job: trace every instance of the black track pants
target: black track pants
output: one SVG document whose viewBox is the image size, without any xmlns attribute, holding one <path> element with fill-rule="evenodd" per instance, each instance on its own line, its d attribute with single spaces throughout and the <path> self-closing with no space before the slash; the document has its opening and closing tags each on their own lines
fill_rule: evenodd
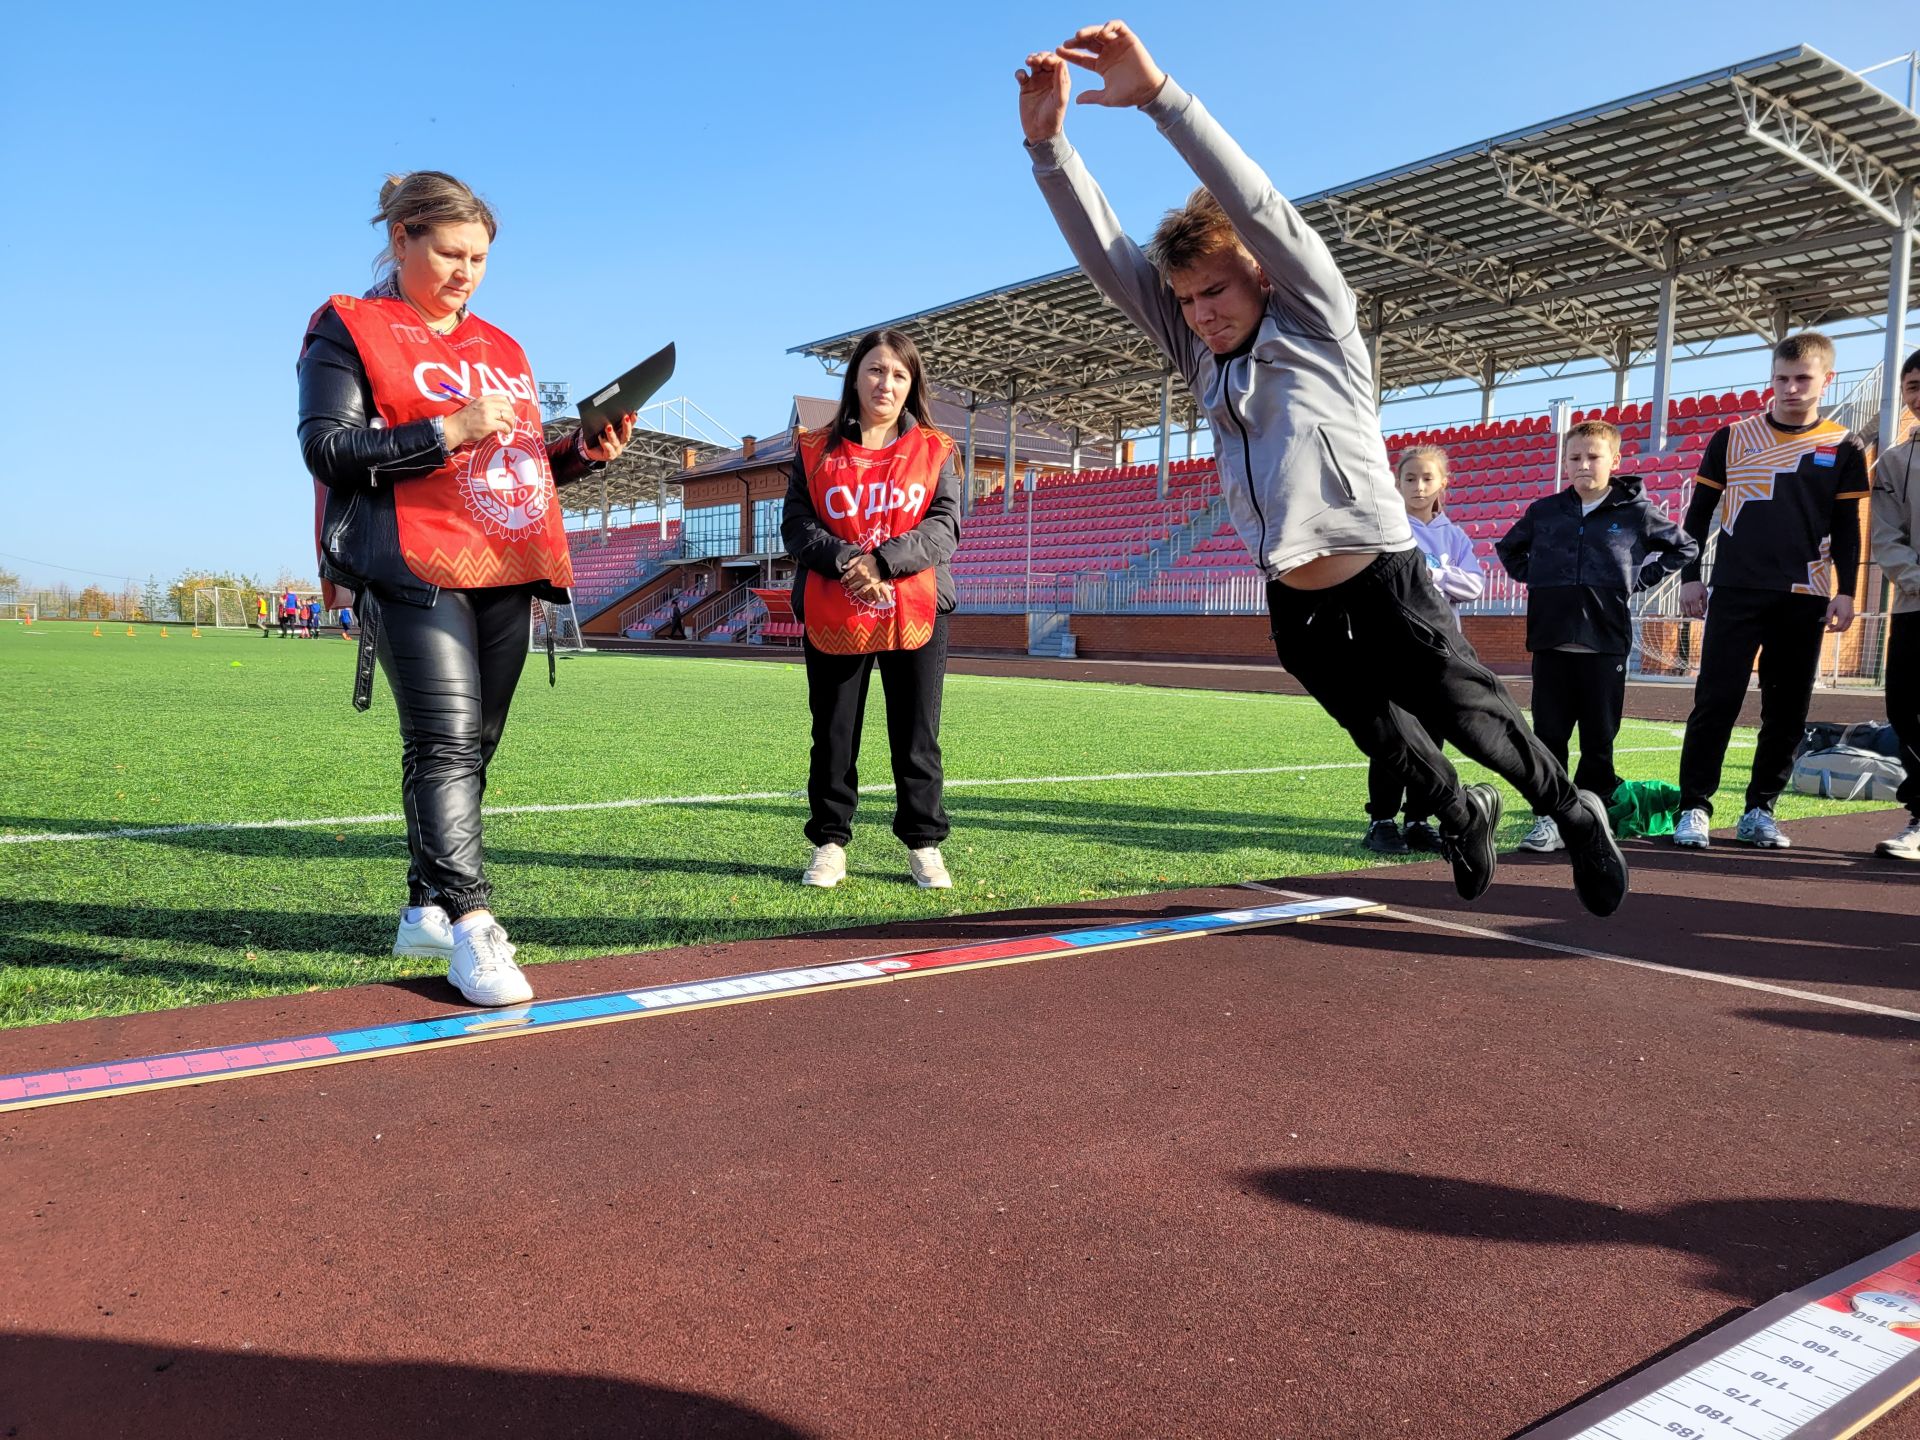
<svg viewBox="0 0 1920 1440">
<path fill-rule="evenodd" d="M 1901 757 L 1907 777 L 1895 796 L 1916 820 L 1920 820 L 1920 612 L 1907 612 L 1891 615 L 1885 684 L 1888 717 L 1900 741 Z"/>
<path fill-rule="evenodd" d="M 1761 700 L 1761 722 L 1744 807 L 1769 809 L 1790 780 L 1795 750 L 1803 735 L 1821 649 L 1827 600 L 1819 596 L 1715 586 L 1710 595 L 1693 706 L 1687 722 L 1680 765 L 1681 808 L 1711 811 L 1731 734 L 1740 714 L 1757 654 Z"/>
<path fill-rule="evenodd" d="M 857 764 L 869 686 L 876 663 L 881 675 L 897 801 L 893 832 L 910 849 L 942 844 L 951 828 L 942 801 L 944 774 L 938 735 L 946 663 L 948 619 L 941 615 L 927 644 L 917 649 L 864 655 L 832 655 L 807 644 L 804 651 L 812 725 L 812 745 L 808 784 L 810 817 L 804 832 L 813 845 L 849 843 L 858 799 Z"/>
<path fill-rule="evenodd" d="M 1626 683 L 1626 655 L 1546 650 L 1533 654 L 1531 710 L 1534 733 L 1561 766 L 1568 764 L 1569 741 L 1577 728 L 1581 758 L 1573 779 L 1576 786 L 1609 801 L 1621 782 L 1614 765 L 1613 751 L 1623 712 Z"/>
</svg>

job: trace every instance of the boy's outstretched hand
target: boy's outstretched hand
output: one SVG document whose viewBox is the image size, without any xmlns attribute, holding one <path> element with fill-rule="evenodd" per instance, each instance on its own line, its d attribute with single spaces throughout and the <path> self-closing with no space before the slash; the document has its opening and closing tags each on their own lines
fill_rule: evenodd
<svg viewBox="0 0 1920 1440">
<path fill-rule="evenodd" d="M 1123 21 L 1114 20 L 1102 25 L 1081 28 L 1055 52 L 1066 61 L 1099 75 L 1104 88 L 1081 93 L 1077 103 L 1119 107 L 1138 107 L 1155 99 L 1167 77 L 1155 63 L 1144 45 Z"/>
<path fill-rule="evenodd" d="M 1017 71 L 1015 77 L 1020 89 L 1020 114 L 1024 137 L 1029 143 L 1040 144 L 1061 134 L 1064 127 L 1064 114 L 1070 87 L 1070 77 L 1065 63 L 1054 52 L 1037 52 L 1027 57 L 1026 68 Z"/>
</svg>

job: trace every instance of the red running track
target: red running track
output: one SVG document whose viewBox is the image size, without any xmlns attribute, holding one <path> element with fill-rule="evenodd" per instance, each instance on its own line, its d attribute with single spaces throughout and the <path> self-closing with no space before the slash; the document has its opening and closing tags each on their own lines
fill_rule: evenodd
<svg viewBox="0 0 1920 1440">
<path fill-rule="evenodd" d="M 1883 813 L 1795 824 L 1799 848 L 1780 855 L 1635 846 L 1637 895 L 1612 923 L 1578 911 L 1557 860 L 1515 862 L 1469 913 L 1430 864 L 1281 884 L 1381 900 L 1424 920 L 1376 916 L 971 973 L 1 1116 L 0 1435 L 46 1437 L 565 1436 L 938 1437 L 1501 1437 L 1522 1429 L 1716 1321 L 1920 1229 L 1920 975 L 1919 874 L 1859 855 L 1888 825 Z M 0 1033 L 0 1073 L 419 1017 L 437 1006 L 397 985 Z M 1241 889 L 930 922 L 897 930 L 618 957 L 539 970 L 542 994 L 581 993 L 1160 913 L 1246 905 Z M 1660 973 L 1438 927 L 1427 918 L 1754 981 L 1768 990 Z M 1920 1438 L 1918 1403 L 1875 1425 L 1873 1440 Z"/>
</svg>

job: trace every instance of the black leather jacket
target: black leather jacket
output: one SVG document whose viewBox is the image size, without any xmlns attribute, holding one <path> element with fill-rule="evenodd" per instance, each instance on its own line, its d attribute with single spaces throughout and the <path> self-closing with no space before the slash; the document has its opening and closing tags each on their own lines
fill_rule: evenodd
<svg viewBox="0 0 1920 1440">
<path fill-rule="evenodd" d="M 321 312 L 305 336 L 298 367 L 299 409 L 298 435 L 307 469 L 325 493 L 320 532 L 320 565 L 323 578 L 383 600 L 432 605 L 438 588 L 415 577 L 401 554 L 392 485 L 431 473 L 447 461 L 441 428 L 429 419 L 391 428 L 373 428 L 370 422 L 377 414 L 365 368 L 345 325 L 330 306 Z M 604 467 L 585 458 L 574 432 L 549 443 L 549 456 L 556 484 L 568 484 Z M 565 604 L 567 590 L 540 581 L 533 591 L 542 598 Z"/>
</svg>

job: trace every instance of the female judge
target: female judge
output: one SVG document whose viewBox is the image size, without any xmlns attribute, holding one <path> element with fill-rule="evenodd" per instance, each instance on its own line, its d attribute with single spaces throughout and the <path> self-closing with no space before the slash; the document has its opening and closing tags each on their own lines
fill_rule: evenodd
<svg viewBox="0 0 1920 1440">
<path fill-rule="evenodd" d="M 447 959 L 451 983 L 473 1004 L 493 1006 L 527 1001 L 533 993 L 494 914 L 482 860 L 481 805 L 488 772 L 527 653 L 531 600 L 565 603 L 573 576 L 555 490 L 616 458 L 631 437 L 634 415 L 593 435 L 574 433 L 548 443 L 527 358 L 512 337 L 470 311 L 497 228 L 492 210 L 463 183 L 439 171 L 389 177 L 374 221 L 387 241 L 380 281 L 361 298 L 335 295 L 309 320 L 298 366 L 300 442 L 320 499 L 318 541 L 323 579 L 356 592 L 362 629 L 354 704 L 367 708 L 375 653 L 395 698 L 401 733 L 402 791 L 412 865 L 393 953 Z"/>
</svg>

